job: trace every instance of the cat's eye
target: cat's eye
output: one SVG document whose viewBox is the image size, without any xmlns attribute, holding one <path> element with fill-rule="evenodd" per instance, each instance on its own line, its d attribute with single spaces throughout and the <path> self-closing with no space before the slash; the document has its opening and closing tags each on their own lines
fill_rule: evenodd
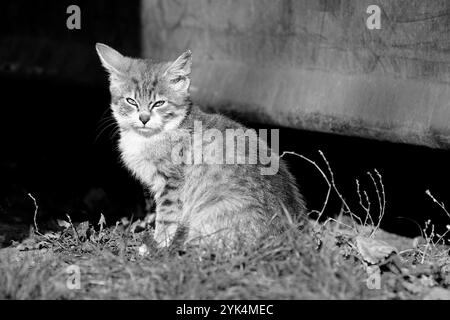
<svg viewBox="0 0 450 320">
<path fill-rule="evenodd" d="M 138 105 L 136 101 L 134 99 L 130 98 L 127 98 L 125 99 L 127 103 L 133 106 L 138 107 Z"/>
<path fill-rule="evenodd" d="M 187 80 L 185 79 L 187 78 L 183 76 L 179 76 L 175 78 L 170 80 L 171 83 L 175 84 L 181 81 Z"/>
<path fill-rule="evenodd" d="M 158 101 L 153 104 L 153 108 L 159 107 L 163 105 L 165 102 L 166 101 L 161 100 L 159 101 Z"/>
</svg>

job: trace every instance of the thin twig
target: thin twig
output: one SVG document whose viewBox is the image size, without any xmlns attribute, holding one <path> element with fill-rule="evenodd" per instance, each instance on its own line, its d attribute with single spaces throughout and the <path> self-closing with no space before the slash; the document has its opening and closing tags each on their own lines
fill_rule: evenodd
<svg viewBox="0 0 450 320">
<path fill-rule="evenodd" d="M 321 150 L 319 150 L 319 153 L 322 157 L 327 167 L 331 177 L 331 184 L 334 190 L 340 199 L 346 210 L 349 214 L 352 221 L 354 225 L 354 228 L 357 229 L 356 226 L 356 222 L 353 220 L 357 219 L 361 225 L 363 225 L 362 220 L 352 212 L 349 206 L 342 195 L 339 191 L 336 185 L 334 177 L 334 174 L 328 161 L 325 156 Z"/>
<path fill-rule="evenodd" d="M 356 179 L 357 192 L 359 199 L 359 203 L 360 205 L 364 210 L 366 214 L 364 222 L 364 226 L 366 226 L 368 218 L 370 218 L 370 221 L 373 226 L 374 223 L 370 214 L 370 210 L 371 204 L 367 194 L 366 191 L 363 191 L 367 205 L 366 207 L 363 203 L 363 199 L 361 195 L 361 193 L 359 181 L 360 180 Z"/>
<path fill-rule="evenodd" d="M 321 168 L 317 165 L 317 163 L 304 156 L 292 151 L 284 151 L 280 157 L 281 159 L 284 155 L 288 154 L 297 156 L 315 166 L 316 168 L 321 174 L 326 182 L 328 186 L 328 188 L 323 207 L 322 208 L 319 213 L 318 217 L 316 220 L 316 225 L 322 216 L 323 215 L 325 210 L 328 203 L 331 192 L 332 187 L 330 182 L 328 178 Z"/>
<path fill-rule="evenodd" d="M 367 172 L 367 173 L 371 179 L 375 187 L 376 192 L 379 205 L 379 215 L 378 219 L 377 224 L 371 233 L 371 236 L 375 234 L 377 230 L 379 230 L 382 221 L 384 216 L 386 203 L 384 187 L 384 185 L 382 181 L 382 177 L 376 169 L 374 169 L 374 170 L 377 175 L 381 190 L 379 188 L 376 180 L 373 176 L 371 172 Z"/>
<path fill-rule="evenodd" d="M 427 242 L 425 247 L 424 250 L 421 262 L 423 264 L 425 260 L 426 254 L 427 251 L 430 246 L 430 244 L 431 242 L 434 246 L 433 239 L 435 235 L 434 232 L 434 225 L 432 224 L 431 223 L 431 220 L 429 220 L 425 222 L 425 226 L 424 230 L 423 230 L 426 237 L 426 242 Z M 431 225 L 431 230 L 430 235 L 427 235 L 427 231 L 430 225 L 430 223 Z"/>
<path fill-rule="evenodd" d="M 450 217 L 450 213 L 447 211 L 443 202 L 442 203 L 436 200 L 436 198 L 431 194 L 430 190 L 426 190 L 426 193 L 433 201 L 434 202 L 440 206 L 449 217 Z"/>
<path fill-rule="evenodd" d="M 39 209 L 36 199 L 30 194 L 32 193 L 28 193 L 28 196 L 33 200 L 35 209 L 34 211 L 34 215 L 33 219 L 34 223 L 35 231 L 37 234 L 42 235 L 39 231 L 37 224 L 37 219 L 38 207 Z"/>
<path fill-rule="evenodd" d="M 384 185 L 382 180 L 382 176 L 381 175 L 376 168 L 374 170 L 378 177 L 381 188 L 383 204 L 382 207 L 383 208 L 382 213 L 380 217 L 379 223 L 380 223 L 384 216 L 386 207 L 386 198 Z"/>
<path fill-rule="evenodd" d="M 69 214 L 66 214 L 66 216 L 68 219 L 73 231 L 77 241 L 77 243 L 80 243 L 80 241 L 78 233 L 74 226 L 72 222 Z"/>
<path fill-rule="evenodd" d="M 35 198 L 29 192 L 28 195 L 33 201 L 35 207 L 33 220 L 34 224 L 35 232 L 36 234 L 43 237 L 48 241 L 53 244 L 55 244 L 55 243 L 61 247 L 63 249 L 65 249 L 64 246 L 59 243 L 59 242 L 52 239 L 48 236 L 44 234 L 41 233 L 38 228 L 37 221 L 37 215 L 39 207 Z"/>
<path fill-rule="evenodd" d="M 450 227 L 448 230 L 444 232 L 445 233 L 441 235 L 437 234 L 437 235 L 439 238 L 436 242 L 436 244 L 439 244 L 442 240 L 442 244 L 445 245 L 445 237 L 450 231 Z"/>
</svg>

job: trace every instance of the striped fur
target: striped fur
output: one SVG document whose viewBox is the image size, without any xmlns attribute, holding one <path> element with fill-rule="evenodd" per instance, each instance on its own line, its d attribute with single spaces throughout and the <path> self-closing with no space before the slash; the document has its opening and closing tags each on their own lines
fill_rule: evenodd
<svg viewBox="0 0 450 320">
<path fill-rule="evenodd" d="M 193 134 L 196 122 L 201 123 L 204 129 L 213 129 L 224 135 L 227 129 L 246 129 L 240 124 L 220 115 L 207 114 L 191 103 L 189 92 L 191 61 L 190 51 L 186 52 L 173 62 L 154 63 L 147 60 L 125 57 L 113 49 L 97 43 L 97 51 L 103 64 L 110 74 L 111 108 L 120 129 L 119 147 L 124 165 L 154 194 L 156 201 L 156 223 L 154 237 L 160 246 L 169 246 L 179 235 L 185 242 L 205 242 L 222 245 L 256 241 L 262 234 L 281 232 L 280 217 L 284 215 L 283 206 L 292 214 L 304 215 L 305 207 L 292 175 L 280 159 L 278 174 L 261 176 L 261 164 L 183 163 L 174 163 L 172 153 L 176 145 L 183 145 L 183 150 L 195 151 L 197 147 L 193 145 L 192 139 L 186 139 L 186 133 Z M 216 139 L 201 142 L 202 153 L 208 152 L 220 142 Z M 226 146 L 220 145 L 224 152 L 237 152 L 238 158 L 248 159 L 248 151 L 228 150 Z M 148 122 L 143 124 L 139 117 L 144 114 L 149 116 Z M 260 139 L 256 136 L 249 136 L 249 140 Z"/>
</svg>

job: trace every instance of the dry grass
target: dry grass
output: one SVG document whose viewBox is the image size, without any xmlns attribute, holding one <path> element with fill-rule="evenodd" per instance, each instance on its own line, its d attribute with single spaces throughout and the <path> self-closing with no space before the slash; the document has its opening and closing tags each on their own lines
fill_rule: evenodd
<svg viewBox="0 0 450 320">
<path fill-rule="evenodd" d="M 106 229 L 103 215 L 95 228 L 86 222 L 75 226 L 69 219 L 60 223 L 62 231 L 40 234 L 36 220 L 33 234 L 24 242 L 0 251 L 0 299 L 420 299 L 430 297 L 445 298 L 450 286 L 450 261 L 444 235 L 435 235 L 431 222 L 427 223 L 422 241 L 415 241 L 386 234 L 379 227 L 385 213 L 386 203 L 381 174 L 377 170 L 367 174 L 379 198 L 372 201 L 357 180 L 356 185 L 360 208 L 365 213 L 362 218 L 352 210 L 339 190 L 332 170 L 324 155 L 320 153 L 325 166 L 325 171 L 314 161 L 300 155 L 320 171 L 328 187 L 323 207 L 314 212 L 319 219 L 323 214 L 331 194 L 336 194 L 341 199 L 343 210 L 337 218 L 311 220 L 310 227 L 301 229 L 294 216 L 286 213 L 285 220 L 287 232 L 277 237 L 264 237 L 256 245 L 227 251 L 203 247 L 188 247 L 157 250 L 151 239 L 151 221 L 131 223 L 123 220 Z M 70 265 L 80 270 L 80 289 L 74 289 L 66 282 L 74 277 L 67 270 Z M 368 285 L 368 279 L 374 275 L 380 279 L 379 288 Z M 433 201 L 439 204 L 445 211 L 445 206 L 433 197 Z"/>
<path fill-rule="evenodd" d="M 377 292 L 370 292 L 363 284 L 365 277 L 364 270 L 352 259 L 344 259 L 337 250 L 317 249 L 317 242 L 309 235 L 292 229 L 282 236 L 270 239 L 253 248 L 240 248 L 233 252 L 217 251 L 206 248 L 187 248 L 183 250 L 158 250 L 152 246 L 151 242 L 143 239 L 145 232 L 133 234 L 126 230 L 113 232 L 114 228 L 103 231 L 102 240 L 98 242 L 91 238 L 78 244 L 69 229 L 58 239 L 59 245 L 47 243 L 44 249 L 24 251 L 10 248 L 2 252 L 0 266 L 0 298 L 17 299 L 110 299 L 114 298 L 133 299 L 341 299 L 349 298 L 356 299 L 375 296 Z M 70 275 L 65 271 L 69 265 L 79 266 L 81 273 L 81 290 L 69 290 L 65 283 Z M 138 248 L 142 242 L 148 242 L 149 254 L 141 257 Z M 34 242 L 42 242 L 42 236 Z"/>
</svg>

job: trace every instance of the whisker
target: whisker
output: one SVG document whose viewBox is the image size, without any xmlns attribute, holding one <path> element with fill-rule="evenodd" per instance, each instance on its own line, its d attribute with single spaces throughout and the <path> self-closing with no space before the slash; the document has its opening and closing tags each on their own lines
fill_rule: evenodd
<svg viewBox="0 0 450 320">
<path fill-rule="evenodd" d="M 112 142 L 115 137 L 116 136 L 119 134 L 120 130 L 120 129 L 118 126 L 113 132 L 111 136 L 110 135 L 110 139 Z"/>
<path fill-rule="evenodd" d="M 113 123 L 111 123 L 107 125 L 97 134 L 96 138 L 95 138 L 93 143 L 95 144 L 99 138 L 102 134 L 103 133 L 108 129 L 113 127 L 117 124 L 115 122 Z"/>
<path fill-rule="evenodd" d="M 100 117 L 99 122 L 104 118 L 107 113 L 111 111 L 110 109 L 106 109 Z M 110 114 L 106 116 L 106 118 L 111 117 L 113 116 Z"/>
<path fill-rule="evenodd" d="M 112 116 L 109 116 L 109 117 L 102 119 L 98 122 L 98 126 L 102 126 L 101 125 L 112 121 L 116 121 L 115 120 Z"/>
<path fill-rule="evenodd" d="M 107 126 L 111 124 L 116 122 L 115 119 L 111 118 L 112 119 L 106 119 L 101 123 L 100 123 L 96 129 L 96 131 L 102 130 L 102 127 Z"/>
<path fill-rule="evenodd" d="M 107 109 L 101 116 L 99 120 L 98 121 L 97 125 L 100 127 L 101 126 L 105 123 L 110 122 L 108 121 L 113 121 L 115 120 L 112 114 L 105 114 L 111 110 Z"/>
</svg>

